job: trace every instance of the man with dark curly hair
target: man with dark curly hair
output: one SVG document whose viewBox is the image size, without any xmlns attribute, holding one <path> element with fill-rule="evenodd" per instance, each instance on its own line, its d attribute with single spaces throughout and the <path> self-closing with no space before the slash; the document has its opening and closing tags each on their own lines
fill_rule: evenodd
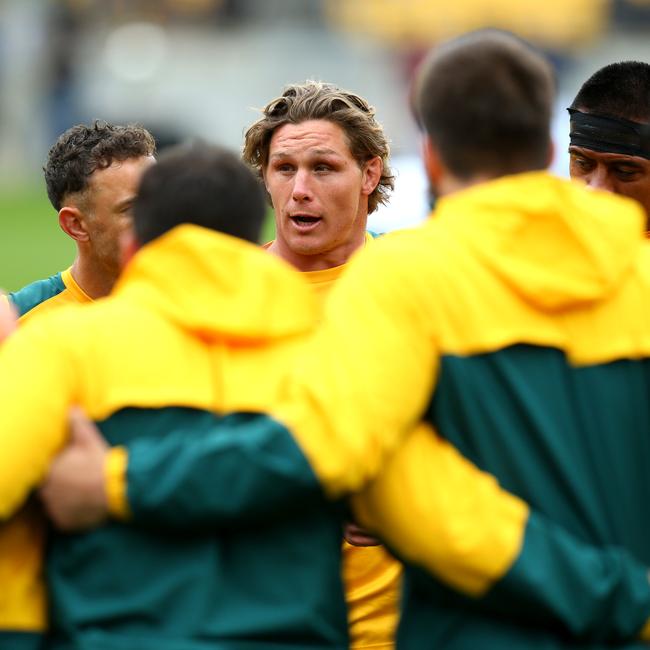
<svg viewBox="0 0 650 650">
<path fill-rule="evenodd" d="M 118 275 L 120 266 L 119 241 L 121 234 L 131 226 L 131 210 L 140 178 L 144 170 L 154 163 L 155 143 L 153 136 L 141 126 L 120 126 L 97 121 L 90 125 L 77 125 L 64 132 L 50 150 L 44 170 L 48 196 L 58 215 L 60 227 L 76 242 L 77 255 L 71 267 L 46 279 L 34 282 L 8 296 L 20 317 L 21 322 L 64 305 L 90 302 L 109 293 Z M 11 520 L 4 523 L 0 532 L 0 575 L 7 576 L 3 582 L 6 597 L 0 603 L 0 646 L 29 650 L 38 646 L 45 623 L 45 599 L 42 572 L 44 519 L 36 505 L 30 500 Z"/>
<path fill-rule="evenodd" d="M 65 303 L 86 302 L 108 295 L 119 273 L 119 235 L 131 224 L 131 208 L 142 172 L 154 162 L 155 144 L 153 136 L 143 127 L 113 125 L 99 120 L 90 125 L 76 125 L 64 132 L 50 150 L 44 170 L 48 196 L 57 213 L 61 229 L 74 240 L 77 248 L 77 257 L 70 268 L 49 278 L 35 282 L 9 295 L 23 319 Z"/>
</svg>

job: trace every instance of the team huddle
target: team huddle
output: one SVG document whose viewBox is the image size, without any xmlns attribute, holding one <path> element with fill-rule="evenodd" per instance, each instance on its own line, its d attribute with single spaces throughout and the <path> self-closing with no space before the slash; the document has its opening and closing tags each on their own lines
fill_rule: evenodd
<svg viewBox="0 0 650 650">
<path fill-rule="evenodd" d="M 412 107 L 422 132 L 424 165 L 436 205 L 423 225 L 379 237 L 367 231 L 368 214 L 389 200 L 394 181 L 387 139 L 371 105 L 358 95 L 321 81 L 292 84 L 270 102 L 244 136 L 243 156 L 209 144 L 181 145 L 157 155 L 154 139 L 145 128 L 98 123 L 73 126 L 52 146 L 44 169 L 48 195 L 78 253 L 70 268 L 6 296 L 0 303 L 0 464 L 0 576 L 0 650 L 209 650 L 641 648 L 650 642 L 650 528 L 645 507 L 650 494 L 650 309 L 650 247 L 645 237 L 650 217 L 650 64 L 635 62 L 611 63 L 586 81 L 570 106 L 570 176 L 561 180 L 546 171 L 554 153 L 549 131 L 556 84 L 550 63 L 528 44 L 505 32 L 482 29 L 432 49 L 416 76 Z M 275 213 L 276 238 L 259 246 L 269 200 Z"/>
</svg>

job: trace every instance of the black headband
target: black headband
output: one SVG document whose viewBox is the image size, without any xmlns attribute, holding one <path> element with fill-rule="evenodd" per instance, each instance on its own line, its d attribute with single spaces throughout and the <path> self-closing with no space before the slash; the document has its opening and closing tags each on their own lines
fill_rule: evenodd
<svg viewBox="0 0 650 650">
<path fill-rule="evenodd" d="M 581 112 L 575 109 L 569 108 L 570 120 L 570 144 L 600 152 L 609 153 L 616 153 L 650 159 L 650 124 L 642 124 L 619 118 L 603 116 Z"/>
</svg>

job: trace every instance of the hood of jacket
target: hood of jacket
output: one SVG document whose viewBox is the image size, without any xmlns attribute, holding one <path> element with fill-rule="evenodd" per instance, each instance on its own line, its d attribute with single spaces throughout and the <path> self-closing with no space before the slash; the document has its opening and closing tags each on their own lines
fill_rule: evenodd
<svg viewBox="0 0 650 650">
<path fill-rule="evenodd" d="M 440 199 L 433 218 L 467 244 L 473 255 L 527 301 L 537 308 L 554 311 L 601 299 L 615 288 L 632 266 L 641 249 L 645 216 L 641 206 L 629 199 L 600 191 L 593 191 L 578 183 L 559 178 L 544 172 L 532 172 L 502 178 L 475 186 Z"/>
<path fill-rule="evenodd" d="M 125 269 L 113 293 L 124 299 L 136 301 L 162 314 L 177 326 L 206 341 L 227 339 L 234 342 L 253 343 L 303 334 L 311 330 L 316 320 L 317 308 L 310 288 L 297 271 L 281 260 L 257 246 L 234 237 L 193 225 L 185 224 L 173 229 L 140 249 Z"/>
</svg>

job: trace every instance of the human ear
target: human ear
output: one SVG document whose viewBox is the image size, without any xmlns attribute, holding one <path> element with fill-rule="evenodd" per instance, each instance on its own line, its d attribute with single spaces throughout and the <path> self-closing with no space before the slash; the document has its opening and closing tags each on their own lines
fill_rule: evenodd
<svg viewBox="0 0 650 650">
<path fill-rule="evenodd" d="M 65 206 L 59 210 L 58 216 L 61 229 L 74 240 L 78 242 L 87 242 L 90 238 L 86 224 L 86 220 L 83 212 L 76 207 L 72 206 Z"/>
<path fill-rule="evenodd" d="M 379 156 L 375 156 L 366 163 L 363 169 L 362 194 L 366 195 L 370 195 L 376 188 L 380 181 L 383 170 L 383 164 L 382 160 Z"/>
</svg>

